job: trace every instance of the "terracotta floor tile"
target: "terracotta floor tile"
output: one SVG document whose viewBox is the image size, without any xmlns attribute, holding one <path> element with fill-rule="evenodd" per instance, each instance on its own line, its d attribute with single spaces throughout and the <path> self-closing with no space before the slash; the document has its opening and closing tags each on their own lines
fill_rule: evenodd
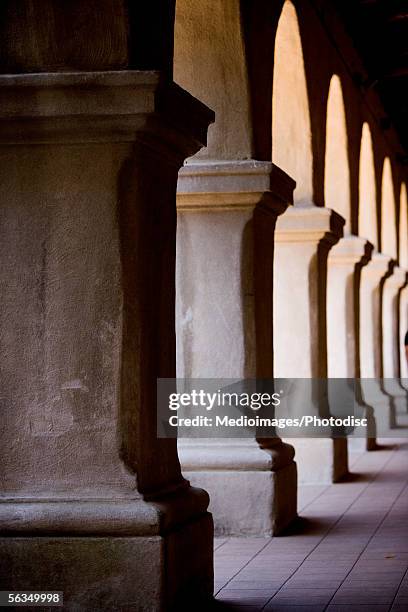
<svg viewBox="0 0 408 612">
<path fill-rule="evenodd" d="M 255 610 L 295 612 L 318 612 L 326 607 L 330 612 L 384 612 L 392 607 L 393 612 L 408 611 L 408 443 L 403 447 L 353 455 L 353 472 L 361 475 L 354 481 L 327 486 L 311 486 L 299 489 L 303 519 L 292 532 L 278 538 L 217 538 L 215 542 L 215 582 L 219 589 L 217 610 Z"/>
</svg>

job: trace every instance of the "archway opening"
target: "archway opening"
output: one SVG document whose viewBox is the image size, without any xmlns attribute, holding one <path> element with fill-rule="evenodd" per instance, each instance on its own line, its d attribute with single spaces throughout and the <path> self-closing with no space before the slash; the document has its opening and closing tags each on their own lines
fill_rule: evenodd
<svg viewBox="0 0 408 612">
<path fill-rule="evenodd" d="M 272 112 L 272 158 L 275 163 L 296 180 L 297 184 L 294 195 L 294 205 L 310 205 L 313 198 L 313 162 L 311 138 L 311 128 L 308 96 L 301 39 L 297 15 L 295 8 L 291 2 L 287 0 L 284 5 L 278 24 L 275 43 Z"/>
<path fill-rule="evenodd" d="M 351 222 L 350 207 L 350 176 L 348 154 L 348 142 L 344 104 L 341 82 L 337 75 L 333 75 L 330 84 L 327 108 L 325 166 L 325 205 L 340 214 L 345 220 L 345 233 L 350 233 Z"/>
<path fill-rule="evenodd" d="M 381 207 L 381 251 L 385 254 L 397 259 L 397 246 L 396 223 L 396 214 L 395 197 L 393 183 L 392 170 L 390 160 L 387 156 L 384 162 L 382 178 Z"/>
<path fill-rule="evenodd" d="M 366 238 L 377 248 L 379 247 L 377 226 L 376 203 L 376 187 L 373 146 L 370 127 L 368 123 L 364 123 L 362 131 L 360 154 L 359 193 L 358 230 L 359 235 Z"/>
</svg>

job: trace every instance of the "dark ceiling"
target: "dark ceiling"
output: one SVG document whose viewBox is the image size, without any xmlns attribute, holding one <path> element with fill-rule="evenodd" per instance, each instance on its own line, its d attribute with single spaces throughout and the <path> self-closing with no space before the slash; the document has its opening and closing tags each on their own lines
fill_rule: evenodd
<svg viewBox="0 0 408 612">
<path fill-rule="evenodd" d="M 402 161 L 408 164 L 408 0 L 335 0 L 338 10 L 341 14 L 356 47 L 363 59 L 369 76 L 367 81 L 362 84 L 377 90 L 381 98 L 387 114 L 383 119 L 383 126 L 385 130 L 392 123 L 397 131 L 404 151 Z"/>
</svg>

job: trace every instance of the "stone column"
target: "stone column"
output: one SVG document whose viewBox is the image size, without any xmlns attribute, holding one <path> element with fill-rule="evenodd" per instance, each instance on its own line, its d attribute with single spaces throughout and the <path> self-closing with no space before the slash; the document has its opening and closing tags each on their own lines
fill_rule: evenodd
<svg viewBox="0 0 408 612">
<path fill-rule="evenodd" d="M 322 379 L 327 378 L 327 336 L 326 311 L 327 260 L 330 248 L 341 238 L 344 221 L 336 212 L 326 208 L 313 206 L 298 206 L 287 210 L 278 220 L 276 227 L 274 272 L 275 282 L 274 317 L 275 341 L 275 374 L 277 378 Z M 333 437 L 323 438 L 297 438 L 290 441 L 295 445 L 300 482 L 330 482 L 338 480 L 347 473 L 347 440 Z M 316 390 L 316 384 L 310 383 L 307 395 L 302 389 L 292 403 L 292 409 L 300 414 L 326 417 L 330 415 L 327 401 Z"/>
<path fill-rule="evenodd" d="M 350 449 L 363 448 L 371 449 L 375 448 L 375 421 L 372 407 L 364 404 L 360 384 L 360 355 L 359 338 L 360 330 L 359 315 L 360 287 L 361 271 L 370 259 L 373 247 L 367 240 L 353 235 L 348 235 L 343 238 L 331 249 L 328 259 L 327 319 L 328 345 L 328 378 L 334 378 L 353 379 L 355 388 L 355 404 L 358 409 L 368 421 L 368 427 L 356 430 L 347 442 Z M 333 412 L 335 399 L 329 395 L 329 401 L 333 399 L 331 406 Z"/>
<path fill-rule="evenodd" d="M 389 396 L 384 393 L 381 385 L 382 371 L 382 320 L 381 311 L 382 291 L 385 280 L 392 272 L 393 266 L 392 258 L 375 251 L 370 262 L 362 270 L 360 293 L 360 361 L 361 382 L 364 402 L 374 408 L 378 436 L 387 431 L 394 421 L 393 412 L 393 406 Z"/>
<path fill-rule="evenodd" d="M 404 389 L 408 390 L 408 366 L 405 348 L 404 344 L 405 336 L 408 330 L 408 286 L 406 286 L 400 291 L 399 312 L 399 339 L 398 337 L 400 356 L 400 376 L 401 384 Z"/>
<path fill-rule="evenodd" d="M 273 378 L 272 326 L 272 288 L 274 229 L 277 216 L 283 212 L 292 199 L 294 181 L 270 162 L 249 161 L 191 162 L 180 171 L 178 187 L 177 302 L 178 377 L 190 378 Z M 273 535 L 285 528 L 296 515 L 296 468 L 293 448 L 275 439 L 257 441 L 249 439 L 179 441 L 179 451 L 183 472 L 193 484 L 206 487 L 210 494 L 210 508 L 214 516 L 216 533 L 242 535 Z"/>
<path fill-rule="evenodd" d="M 382 301 L 382 326 L 383 342 L 382 346 L 383 386 L 384 391 L 390 396 L 394 409 L 393 413 L 394 417 L 394 421 L 391 425 L 396 425 L 396 420 L 398 412 L 407 413 L 407 391 L 402 387 L 400 379 L 400 353 L 399 314 L 400 293 L 407 284 L 407 272 L 397 266 L 393 268 L 392 275 L 387 278 L 384 283 Z"/>
<path fill-rule="evenodd" d="M 1 390 L 3 415 L 0 445 L 2 484 L 0 511 L 0 589 L 64 590 L 65 610 L 165 610 L 188 595 L 209 596 L 212 591 L 212 520 L 207 511 L 208 496 L 204 491 L 191 488 L 181 474 L 175 441 L 156 439 L 156 378 L 175 376 L 174 298 L 177 174 L 181 163 L 204 143 L 211 112 L 176 85 L 166 83 L 157 72 L 120 71 L 0 76 L 0 203 L 2 280 L 1 337 Z"/>
</svg>

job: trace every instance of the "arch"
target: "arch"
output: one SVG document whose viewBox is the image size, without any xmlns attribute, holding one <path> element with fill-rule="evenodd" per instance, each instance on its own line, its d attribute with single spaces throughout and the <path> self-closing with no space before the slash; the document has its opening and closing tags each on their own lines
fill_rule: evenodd
<svg viewBox="0 0 408 612">
<path fill-rule="evenodd" d="M 381 251 L 397 260 L 396 216 L 395 195 L 394 190 L 391 163 L 388 157 L 384 161 L 382 177 L 381 206 Z"/>
<path fill-rule="evenodd" d="M 325 177 L 324 181 L 325 191 L 325 205 L 333 209 L 345 219 L 345 232 L 350 233 L 351 222 L 350 199 L 350 175 L 348 153 L 348 139 L 342 87 L 340 79 L 337 75 L 333 75 L 330 83 L 327 107 L 325 165 Z"/>
<path fill-rule="evenodd" d="M 379 245 L 378 240 L 376 204 L 376 185 L 373 146 L 370 127 L 367 123 L 363 123 L 360 152 L 359 173 L 359 200 L 358 223 L 358 233 L 372 242 L 377 249 Z"/>
<path fill-rule="evenodd" d="M 399 262 L 401 267 L 408 269 L 408 208 L 407 191 L 406 184 L 402 182 L 400 193 L 400 204 L 399 227 Z"/>
<path fill-rule="evenodd" d="M 288 0 L 284 4 L 278 24 L 275 42 L 274 67 L 272 106 L 272 160 L 293 178 L 297 183 L 294 195 L 294 205 L 310 204 L 313 199 L 313 162 L 309 105 L 302 47 L 297 15 L 293 4 Z"/>
</svg>

